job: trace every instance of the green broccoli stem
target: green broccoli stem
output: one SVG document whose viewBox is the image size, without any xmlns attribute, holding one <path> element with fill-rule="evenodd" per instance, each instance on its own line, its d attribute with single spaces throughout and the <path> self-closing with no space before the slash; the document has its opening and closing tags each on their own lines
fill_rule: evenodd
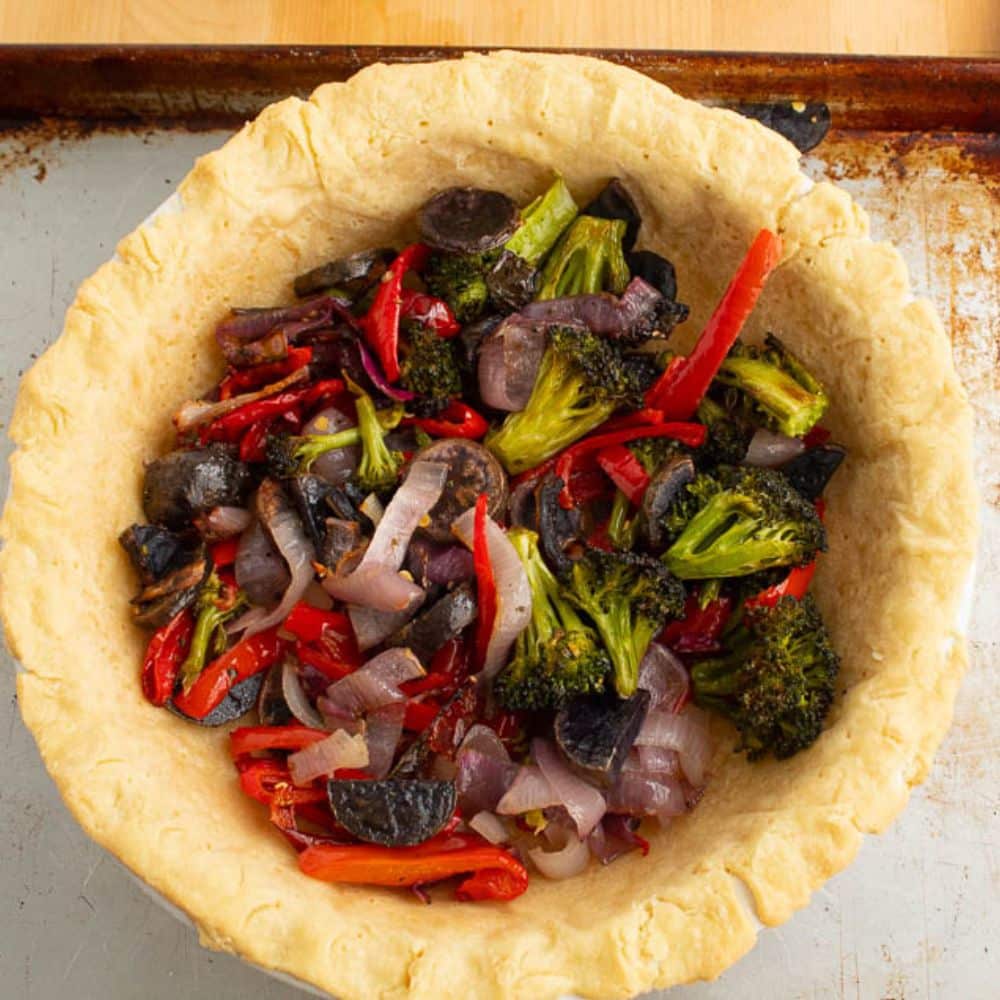
<svg viewBox="0 0 1000 1000">
<path fill-rule="evenodd" d="M 202 585 L 197 601 L 197 617 L 188 653 L 180 668 L 180 677 L 184 691 L 188 692 L 203 670 L 210 651 L 216 655 L 224 651 L 227 641 L 222 625 L 247 604 L 246 595 L 240 590 L 227 608 L 220 608 L 219 604 L 223 597 L 223 586 L 214 569 Z"/>
<path fill-rule="evenodd" d="M 302 472 L 308 472 L 315 460 L 328 452 L 341 448 L 358 445 L 362 442 L 360 428 L 356 426 L 332 434 L 304 435 L 298 440 L 293 453 L 295 461 Z"/>
<path fill-rule="evenodd" d="M 625 220 L 605 219 L 588 216 L 579 216 L 565 233 L 548 258 L 542 271 L 541 284 L 536 299 L 543 300 L 566 296 L 607 291 L 619 294 L 624 291 L 630 276 L 622 248 L 622 243 L 627 227 Z"/>
<path fill-rule="evenodd" d="M 625 493 L 618 488 L 615 494 L 607 527 L 607 536 L 616 548 L 630 550 L 634 547 L 637 535 L 639 521 L 638 516 L 628 518 L 631 511 L 631 503 Z"/>
<path fill-rule="evenodd" d="M 558 177 L 548 190 L 522 210 L 522 224 L 505 245 L 505 249 L 517 255 L 533 265 L 537 265 L 554 246 L 562 234 L 578 214 L 579 208 L 562 177 Z"/>
<path fill-rule="evenodd" d="M 507 534 L 524 567 L 533 598 L 532 609 L 532 621 L 541 642 L 547 640 L 561 628 L 565 632 L 586 631 L 587 627 L 571 605 L 562 597 L 559 583 L 542 556 L 538 544 L 538 535 L 529 529 L 513 528 Z M 558 619 L 552 614 L 553 608 Z"/>
</svg>

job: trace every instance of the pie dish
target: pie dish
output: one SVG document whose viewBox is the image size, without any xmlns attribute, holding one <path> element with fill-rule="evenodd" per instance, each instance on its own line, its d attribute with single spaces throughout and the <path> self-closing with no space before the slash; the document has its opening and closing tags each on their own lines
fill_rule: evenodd
<svg viewBox="0 0 1000 1000">
<path fill-rule="evenodd" d="M 929 304 L 912 298 L 903 262 L 894 247 L 869 241 L 865 213 L 826 183 L 806 191 L 794 147 L 758 124 L 695 104 L 628 70 L 580 57 L 499 53 L 451 62 L 367 69 L 346 83 L 274 105 L 217 152 L 202 159 L 180 187 L 181 213 L 159 217 L 122 241 L 118 256 L 82 286 L 61 338 L 25 379 L 11 431 L 18 445 L 4 527 L 2 611 L 9 641 L 26 670 L 17 683 L 22 712 L 67 803 L 88 833 L 197 922 L 205 945 L 232 950 L 345 998 L 401 994 L 437 996 L 457 985 L 476 996 L 618 996 L 716 975 L 751 947 L 756 928 L 738 883 L 747 884 L 761 922 L 779 924 L 854 856 L 862 833 L 883 830 L 924 775 L 947 726 L 966 654 L 953 625 L 975 537 L 970 411 L 952 366 L 947 336 Z M 822 739 L 791 762 L 746 764 L 720 729 L 709 792 L 696 810 L 658 838 L 648 860 L 634 855 L 565 883 L 535 882 L 524 898 L 469 914 L 444 899 L 427 909 L 389 892 L 311 883 L 234 785 L 221 733 L 194 729 L 144 703 L 135 676 L 143 645 L 119 599 L 131 580 L 114 535 L 139 512 L 139 460 L 162 452 L 173 406 L 212 381 L 211 330 L 230 306 L 278 302 L 291 277 L 331 256 L 410 237 L 396 224 L 447 183 L 501 188 L 522 203 L 541 188 L 554 169 L 584 193 L 614 174 L 625 178 L 643 210 L 646 245 L 669 252 L 692 309 L 689 337 L 703 324 L 748 241 L 765 225 L 781 234 L 786 252 L 752 319 L 755 332 L 776 329 L 823 379 L 835 401 L 827 424 L 851 455 L 831 489 L 827 522 L 832 544 L 817 573 L 816 595 L 842 658 L 842 691 Z"/>
</svg>

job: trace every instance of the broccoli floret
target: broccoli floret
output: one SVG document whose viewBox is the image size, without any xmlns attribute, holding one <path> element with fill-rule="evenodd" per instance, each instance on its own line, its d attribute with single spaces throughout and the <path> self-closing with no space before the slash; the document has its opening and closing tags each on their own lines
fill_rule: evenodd
<svg viewBox="0 0 1000 1000">
<path fill-rule="evenodd" d="M 411 326 L 407 332 L 407 352 L 401 367 L 401 381 L 405 388 L 437 403 L 444 403 L 462 393 L 461 377 L 450 340 L 442 339 L 432 330 Z"/>
<path fill-rule="evenodd" d="M 683 616 L 685 596 L 683 585 L 665 569 L 662 563 L 651 557 L 631 552 L 605 552 L 591 548 L 570 567 L 566 594 L 573 603 L 592 619 L 611 658 L 616 690 L 621 697 L 630 697 L 636 691 L 640 664 L 650 642 L 669 619 Z"/>
<path fill-rule="evenodd" d="M 486 273 L 497 260 L 498 252 L 494 250 L 481 254 L 460 254 L 436 253 L 432 255 L 424 272 L 423 278 L 429 292 L 447 303 L 460 323 L 465 324 L 473 321 L 481 315 L 489 299 L 489 293 L 486 281 Z"/>
<path fill-rule="evenodd" d="M 226 649 L 228 639 L 223 624 L 248 604 L 243 590 L 222 583 L 214 568 L 201 586 L 195 605 L 196 621 L 187 655 L 180 668 L 180 679 L 185 693 L 191 688 L 203 669 L 210 653 L 217 656 Z"/>
<path fill-rule="evenodd" d="M 621 294 L 627 285 L 630 275 L 621 244 L 628 224 L 621 219 L 604 219 L 581 215 L 569 228 L 551 253 L 544 266 L 537 299 L 543 300 L 566 296 L 604 291 Z"/>
<path fill-rule="evenodd" d="M 370 396 L 356 384 L 345 376 L 348 386 L 356 396 L 357 424 L 361 439 L 362 453 L 354 479 L 366 490 L 378 492 L 395 486 L 404 458 L 403 452 L 389 449 L 385 442 L 386 429 L 382 422 Z"/>
<path fill-rule="evenodd" d="M 573 697 L 601 692 L 612 665 L 592 628 L 584 623 L 575 610 L 561 594 L 558 582 L 544 561 L 538 547 L 538 534 L 526 529 L 514 528 L 507 534 L 524 566 L 532 593 L 532 610 L 530 622 L 517 639 L 513 658 L 495 680 L 494 690 L 501 705 L 512 710 L 540 710 L 557 708 Z"/>
<path fill-rule="evenodd" d="M 640 517 L 638 513 L 633 514 L 631 502 L 623 491 L 617 489 L 615 495 L 607 524 L 607 537 L 617 550 L 630 550 L 634 548 L 640 524 Z"/>
<path fill-rule="evenodd" d="M 621 351 L 606 339 L 579 328 L 558 326 L 550 332 L 548 345 L 543 355 L 529 401 L 523 410 L 510 414 L 499 429 L 485 441 L 512 475 L 534 467 L 598 426 L 621 405 L 639 405 L 640 394 L 633 372 L 623 363 Z"/>
<path fill-rule="evenodd" d="M 269 470 L 275 477 L 288 478 L 308 472 L 315 460 L 325 453 L 340 448 L 363 444 L 362 430 L 359 425 L 331 434 L 287 435 L 268 435 L 265 447 L 266 458 Z M 383 432 L 397 427 L 404 414 L 403 406 L 394 406 L 390 409 L 379 411 L 376 416 L 378 424 Z"/>
<path fill-rule="evenodd" d="M 770 608 L 760 608 L 747 615 L 737 630 L 728 637 L 728 654 L 694 663 L 691 674 L 695 702 L 728 718 L 741 733 L 740 747 L 753 761 L 771 752 L 778 759 L 787 758 L 811 745 L 819 736 L 832 703 L 839 662 L 819 612 L 810 594 L 801 602 L 787 596 Z"/>
<path fill-rule="evenodd" d="M 697 419 L 708 428 L 705 444 L 696 452 L 696 459 L 702 467 L 709 468 L 721 464 L 738 464 L 745 458 L 752 435 L 752 429 L 732 415 L 707 395 L 698 405 Z"/>
<path fill-rule="evenodd" d="M 578 214 L 579 208 L 563 179 L 559 176 L 548 190 L 525 207 L 521 212 L 522 224 L 506 243 L 504 248 L 522 258 L 532 265 L 537 265 L 554 246 L 562 234 Z"/>
<path fill-rule="evenodd" d="M 718 382 L 739 392 L 744 398 L 745 405 L 757 422 L 790 436 L 799 436 L 808 432 L 825 413 L 829 401 L 823 386 L 791 351 L 774 336 L 768 333 L 763 347 L 737 344 L 723 363 L 716 378 Z"/>
<path fill-rule="evenodd" d="M 665 437 L 663 438 L 644 438 L 629 442 L 626 446 L 640 463 L 648 475 L 653 476 L 668 459 L 690 454 L 690 450 L 678 442 Z"/>
<path fill-rule="evenodd" d="M 668 534 L 675 539 L 662 557 L 669 570 L 682 579 L 704 579 L 743 576 L 771 567 L 802 564 L 827 547 L 825 531 L 813 505 L 804 499 L 780 472 L 771 469 L 722 466 L 713 474 L 701 473 L 682 490 L 662 521 Z"/>
</svg>

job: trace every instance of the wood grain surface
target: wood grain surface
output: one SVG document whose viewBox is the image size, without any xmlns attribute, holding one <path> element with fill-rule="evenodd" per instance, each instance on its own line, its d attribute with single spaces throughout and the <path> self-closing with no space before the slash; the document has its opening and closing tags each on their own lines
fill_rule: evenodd
<svg viewBox="0 0 1000 1000">
<path fill-rule="evenodd" d="M 1000 0 L 667 0 L 367 0 L 89 0 L 0 0 L 0 43 L 263 43 L 566 46 L 982 56 L 1000 56 Z"/>
</svg>

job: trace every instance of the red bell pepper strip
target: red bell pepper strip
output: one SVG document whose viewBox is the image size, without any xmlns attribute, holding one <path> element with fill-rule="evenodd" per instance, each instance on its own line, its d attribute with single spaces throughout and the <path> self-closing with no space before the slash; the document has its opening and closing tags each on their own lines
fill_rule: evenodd
<svg viewBox="0 0 1000 1000">
<path fill-rule="evenodd" d="M 761 591 L 744 602 L 744 610 L 774 607 L 782 597 L 788 596 L 800 601 L 804 598 L 815 572 L 816 566 L 816 559 L 805 565 L 793 567 L 786 578 L 779 583 Z"/>
<path fill-rule="evenodd" d="M 814 507 L 820 520 L 825 521 L 826 505 L 826 501 L 821 497 L 814 500 Z"/>
<path fill-rule="evenodd" d="M 248 796 L 265 805 L 270 805 L 278 789 L 282 788 L 284 796 L 295 804 L 309 804 L 326 802 L 326 790 L 321 788 L 294 786 L 288 767 L 283 763 L 273 759 L 252 759 L 248 758 L 237 763 L 241 788 Z"/>
<path fill-rule="evenodd" d="M 315 649 L 301 641 L 295 643 L 295 656 L 303 663 L 313 667 L 333 682 L 342 679 L 354 671 L 354 667 L 331 656 L 326 651 Z"/>
<path fill-rule="evenodd" d="M 602 434 L 633 427 L 664 423 L 664 417 L 662 411 L 647 407 L 625 414 L 610 418 L 597 428 L 595 433 Z"/>
<path fill-rule="evenodd" d="M 451 834 L 443 843 L 437 838 L 415 847 L 388 848 L 365 844 L 351 845 L 322 844 L 308 847 L 299 856 L 299 865 L 304 874 L 322 881 L 387 886 L 409 886 L 438 881 L 463 873 L 501 872 L 510 875 L 509 879 L 466 880 L 458 889 L 459 899 L 510 899 L 525 892 L 528 882 L 527 870 L 510 853 L 478 838 Z"/>
<path fill-rule="evenodd" d="M 402 318 L 414 321 L 433 331 L 442 339 L 447 339 L 459 334 L 461 327 L 447 303 L 431 295 L 404 288 L 401 292 L 401 314 Z"/>
<path fill-rule="evenodd" d="M 276 749 L 291 751 L 300 750 L 330 736 L 330 732 L 314 729 L 300 724 L 295 723 L 282 726 L 261 726 L 237 728 L 230 733 L 230 752 L 234 759 L 257 752 Z"/>
<path fill-rule="evenodd" d="M 473 558 L 474 570 L 477 583 L 477 597 L 478 613 L 476 622 L 474 642 L 474 656 L 477 670 L 481 670 L 485 662 L 488 645 L 492 634 L 498 609 L 498 600 L 495 580 L 489 552 L 487 528 L 488 516 L 488 496 L 483 492 L 478 498 L 475 507 L 473 531 Z"/>
<path fill-rule="evenodd" d="M 215 709 L 225 698 L 233 687 L 249 678 L 270 668 L 282 655 L 285 645 L 279 637 L 277 628 L 272 628 L 244 639 L 223 653 L 205 667 L 189 690 L 180 692 L 174 699 L 174 704 L 187 715 L 196 719 L 202 719 Z"/>
<path fill-rule="evenodd" d="M 686 364 L 686 358 L 682 356 L 676 356 L 671 359 L 662 373 L 654 384 L 647 390 L 644 400 L 647 408 L 652 407 L 655 401 L 663 401 L 670 387 Z M 664 410 L 660 409 L 655 411 L 663 414 Z"/>
<path fill-rule="evenodd" d="M 209 552 L 212 563 L 217 569 L 233 565 L 236 559 L 240 541 L 240 536 L 236 535 L 219 541 L 210 546 Z"/>
<path fill-rule="evenodd" d="M 239 451 L 240 460 L 247 463 L 261 462 L 266 458 L 265 445 L 273 421 L 269 418 L 265 418 L 250 425 L 240 440 Z"/>
<path fill-rule="evenodd" d="M 721 597 L 701 607 L 698 595 L 691 595 L 686 599 L 683 618 L 672 622 L 666 626 L 660 634 L 659 641 L 675 652 L 715 652 L 719 647 L 719 637 L 729 617 L 732 603 L 729 597 Z"/>
<path fill-rule="evenodd" d="M 812 448 L 826 443 L 832 436 L 830 431 L 820 425 L 816 425 L 806 433 L 802 439 L 807 448 Z"/>
<path fill-rule="evenodd" d="M 304 643 L 317 644 L 334 659 L 348 667 L 355 668 L 361 665 L 361 657 L 349 618 L 342 612 L 321 610 L 304 602 L 298 602 L 280 627 Z"/>
<path fill-rule="evenodd" d="M 692 416 L 738 336 L 755 305 L 770 274 L 780 261 L 783 244 L 777 235 L 763 228 L 757 235 L 692 351 L 679 366 L 670 365 L 646 395 L 646 405 L 663 410 L 665 420 L 686 420 Z"/>
<path fill-rule="evenodd" d="M 154 705 L 163 706 L 174 691 L 181 665 L 186 656 L 194 627 L 194 616 L 190 608 L 179 612 L 164 626 L 156 630 L 149 641 L 142 665 L 141 682 L 144 695 Z"/>
<path fill-rule="evenodd" d="M 418 243 L 406 247 L 387 268 L 367 314 L 359 321 L 366 340 L 377 355 L 387 380 L 391 383 L 397 382 L 401 375 L 398 354 L 398 343 L 401 314 L 403 276 L 410 269 L 420 270 L 425 264 L 430 253 L 428 246 Z"/>
<path fill-rule="evenodd" d="M 404 728 L 409 731 L 421 733 L 429 727 L 440 711 L 440 704 L 432 700 L 407 702 L 404 719 Z"/>
<path fill-rule="evenodd" d="M 640 504 L 650 481 L 650 476 L 632 452 L 624 444 L 616 444 L 603 449 L 597 453 L 597 463 L 615 485 L 619 489 L 627 496 L 630 502 L 636 505 Z"/>
<path fill-rule="evenodd" d="M 692 447 L 703 445 L 707 430 L 703 424 L 684 422 L 669 422 L 661 424 L 631 428 L 585 438 L 568 447 L 556 458 L 555 473 L 563 480 L 564 486 L 560 496 L 560 504 L 567 509 L 573 507 L 574 497 L 569 485 L 575 462 L 582 456 L 633 440 L 654 437 L 670 437 Z"/>
<path fill-rule="evenodd" d="M 429 672 L 425 676 L 401 684 L 400 689 L 408 698 L 430 691 L 435 691 L 454 686 L 454 678 L 443 672 Z"/>
<path fill-rule="evenodd" d="M 221 382 L 219 388 L 219 398 L 225 400 L 241 392 L 258 388 L 276 381 L 309 364 L 312 360 L 313 348 L 309 346 L 289 348 L 287 357 L 281 361 L 257 365 L 249 368 L 231 370 Z"/>
<path fill-rule="evenodd" d="M 437 437 L 457 437 L 475 440 L 481 439 L 489 429 L 489 424 L 477 411 L 459 400 L 453 400 L 438 416 L 431 418 L 409 417 L 401 420 L 401 426 L 417 426 L 430 435 Z"/>
<path fill-rule="evenodd" d="M 516 872 L 501 868 L 489 868 L 480 870 L 460 884 L 456 890 L 456 899 L 465 902 L 489 900 L 508 901 L 518 897 L 526 891 L 528 880 L 527 870 Z"/>
</svg>

